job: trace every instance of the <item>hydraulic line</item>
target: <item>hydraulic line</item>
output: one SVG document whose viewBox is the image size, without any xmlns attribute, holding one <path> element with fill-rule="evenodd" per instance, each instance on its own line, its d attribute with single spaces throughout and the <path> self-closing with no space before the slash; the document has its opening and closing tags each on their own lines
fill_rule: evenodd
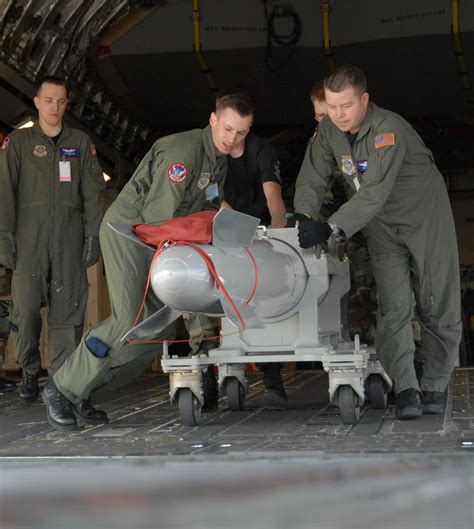
<svg viewBox="0 0 474 529">
<path fill-rule="evenodd" d="M 323 46 L 325 55 L 331 55 L 330 40 L 329 16 L 330 11 L 329 2 L 328 0 L 323 0 L 321 10 L 323 17 Z"/>
<path fill-rule="evenodd" d="M 330 14 L 329 16 L 331 10 L 329 4 L 329 0 L 322 0 L 321 4 L 321 11 L 323 19 L 323 52 L 325 56 L 328 60 L 329 66 L 331 71 L 335 69 L 335 65 L 332 53 L 330 41 L 330 23 L 329 25 L 330 18 Z"/>
<path fill-rule="evenodd" d="M 458 72 L 461 77 L 465 94 L 466 102 L 473 106 L 474 102 L 472 95 L 472 86 L 470 81 L 469 72 L 466 65 L 462 44 L 460 28 L 459 0 L 451 0 L 452 10 L 452 29 L 455 54 L 457 58 L 458 68 Z"/>
<path fill-rule="evenodd" d="M 218 89 L 214 79 L 211 72 L 206 63 L 203 55 L 201 50 L 200 31 L 199 0 L 192 0 L 192 12 L 193 24 L 194 40 L 194 44 L 193 48 L 199 62 L 201 71 L 206 77 L 210 91 L 217 92 Z"/>
<path fill-rule="evenodd" d="M 302 30 L 302 24 L 300 18 L 293 7 L 284 5 L 274 6 L 273 11 L 270 13 L 268 9 L 267 0 L 263 0 L 264 11 L 267 31 L 267 41 L 265 53 L 265 65 L 268 71 L 273 73 L 282 69 L 288 62 L 291 58 L 295 49 L 296 45 L 300 38 Z M 280 60 L 278 64 L 275 64 L 273 54 L 273 43 L 275 42 L 282 48 L 286 47 L 289 50 L 284 58 Z M 283 33 L 276 28 L 282 20 L 292 23 L 292 28 L 290 32 Z"/>
</svg>

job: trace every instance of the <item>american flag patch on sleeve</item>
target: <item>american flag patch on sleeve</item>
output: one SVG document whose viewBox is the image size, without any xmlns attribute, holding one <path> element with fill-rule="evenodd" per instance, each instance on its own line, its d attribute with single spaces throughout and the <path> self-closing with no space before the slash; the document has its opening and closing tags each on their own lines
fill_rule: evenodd
<svg viewBox="0 0 474 529">
<path fill-rule="evenodd" d="M 374 140 L 376 149 L 386 146 L 391 145 L 395 145 L 395 137 L 394 133 L 382 133 L 384 134 L 377 135 Z"/>
</svg>

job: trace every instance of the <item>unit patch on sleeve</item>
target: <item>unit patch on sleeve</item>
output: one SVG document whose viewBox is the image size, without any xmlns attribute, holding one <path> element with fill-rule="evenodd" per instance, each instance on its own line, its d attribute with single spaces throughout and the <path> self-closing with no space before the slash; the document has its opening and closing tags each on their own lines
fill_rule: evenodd
<svg viewBox="0 0 474 529">
<path fill-rule="evenodd" d="M 197 184 L 199 189 L 201 190 L 205 189 L 208 185 L 210 181 L 210 173 L 202 173 L 199 179 Z"/>
<path fill-rule="evenodd" d="M 3 141 L 0 148 L 1 151 L 4 151 L 10 146 L 11 142 L 11 138 L 10 136 L 6 136 L 3 140 Z"/>
<path fill-rule="evenodd" d="M 48 155 L 47 147 L 43 145 L 36 145 L 33 150 L 33 155 L 40 158 Z"/>
<path fill-rule="evenodd" d="M 395 134 L 393 133 L 382 133 L 384 134 L 377 135 L 374 140 L 376 149 L 386 146 L 395 145 Z"/>
<path fill-rule="evenodd" d="M 188 170 L 185 164 L 181 163 L 174 163 L 169 166 L 168 171 L 168 175 L 171 181 L 176 183 L 180 183 L 184 181 L 188 174 Z"/>
<path fill-rule="evenodd" d="M 64 148 L 60 148 L 60 156 L 63 157 L 79 157 L 79 149 L 74 147 L 62 147 Z"/>
</svg>

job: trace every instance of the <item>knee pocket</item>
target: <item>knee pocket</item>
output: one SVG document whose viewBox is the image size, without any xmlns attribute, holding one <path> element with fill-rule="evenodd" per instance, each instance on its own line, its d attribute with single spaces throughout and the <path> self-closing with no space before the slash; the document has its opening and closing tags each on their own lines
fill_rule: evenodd
<svg viewBox="0 0 474 529">
<path fill-rule="evenodd" d="M 88 351 L 95 357 L 99 359 L 103 359 L 107 357 L 110 347 L 98 338 L 94 337 L 90 337 L 85 341 Z"/>
</svg>

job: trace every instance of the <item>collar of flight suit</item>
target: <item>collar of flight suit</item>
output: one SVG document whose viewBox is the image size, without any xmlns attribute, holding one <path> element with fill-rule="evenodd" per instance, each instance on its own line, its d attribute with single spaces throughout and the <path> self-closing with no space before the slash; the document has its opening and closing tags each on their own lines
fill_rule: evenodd
<svg viewBox="0 0 474 529">
<path fill-rule="evenodd" d="M 52 138 L 44 133 L 39 123 L 39 120 L 36 120 L 32 128 L 33 135 L 39 138 L 52 142 Z M 70 136 L 71 130 L 63 120 L 62 125 L 62 130 L 59 136 L 60 136 L 57 143 L 59 146 L 59 143 Z"/>
<path fill-rule="evenodd" d="M 212 138 L 212 134 L 210 125 L 207 125 L 202 131 L 202 137 L 203 141 L 204 149 L 208 157 L 211 161 L 213 168 L 217 165 L 216 153 L 214 143 Z"/>
<path fill-rule="evenodd" d="M 368 134 L 371 128 L 374 115 L 374 109 L 375 105 L 369 101 L 366 114 L 357 135 L 355 142 L 361 140 L 364 136 Z"/>
</svg>

